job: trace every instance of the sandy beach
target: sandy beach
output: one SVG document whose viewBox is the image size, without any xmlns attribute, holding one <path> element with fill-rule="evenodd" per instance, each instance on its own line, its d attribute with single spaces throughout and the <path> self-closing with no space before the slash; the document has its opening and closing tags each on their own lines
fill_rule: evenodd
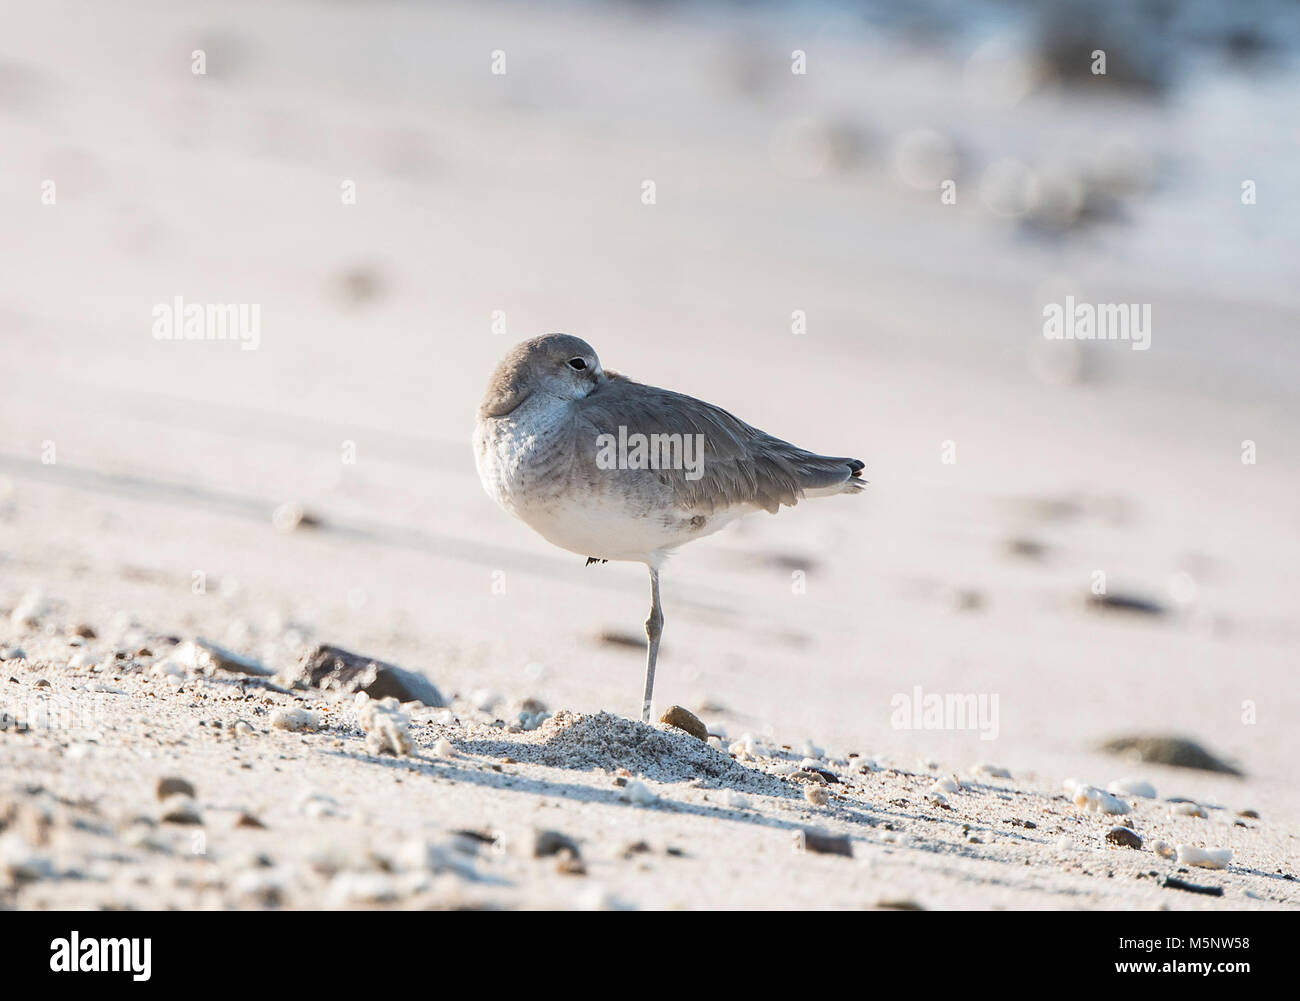
<svg viewBox="0 0 1300 1001">
<path fill-rule="evenodd" d="M 638 5 L 134 3 L 115 13 L 91 3 L 1 4 L 0 119 L 6 142 L 0 347 L 0 908 L 1289 909 L 1300 905 L 1296 563 L 1299 558 L 1296 224 L 1278 200 L 1295 173 L 1293 91 L 1282 68 L 1193 74 L 1160 96 L 1043 85 L 1008 104 L 1014 57 L 954 55 L 826 14 L 700 13 Z M 512 343 L 554 329 L 585 337 L 607 367 L 708 400 L 787 440 L 866 461 L 867 491 L 751 516 L 668 562 L 655 709 L 685 706 L 713 736 L 639 723 L 646 571 L 635 564 L 585 566 L 498 510 L 479 485 L 469 438 L 488 374 Z M 383 707 L 302 681 L 300 665 L 322 643 L 418 673 L 446 704 Z M 1077 300 L 1150 305 L 1151 346 L 1045 340 L 1043 305 Z M 259 306 L 258 342 L 159 340 L 152 310 L 182 300 Z M 1143 761 L 1102 747 L 1121 737 L 1183 737 L 1240 774 Z M 1008 157 L 1033 174 L 1039 217 L 1001 211 Z M 929 697 L 985 707 L 973 722 L 912 712 Z M 1088 199 L 1045 199 L 1062 170 Z M 1231 852 L 1224 869 L 1194 864 L 1195 850 Z M 790 73 L 791 50 L 810 53 L 806 79 Z M 1242 179 L 1258 182 L 1259 204 L 1241 203 Z M 951 176 L 958 200 L 942 204 L 937 183 Z"/>
</svg>

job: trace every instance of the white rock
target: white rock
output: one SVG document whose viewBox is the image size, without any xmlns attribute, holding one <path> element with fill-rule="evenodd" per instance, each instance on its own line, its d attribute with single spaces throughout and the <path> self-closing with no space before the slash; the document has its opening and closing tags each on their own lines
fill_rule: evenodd
<svg viewBox="0 0 1300 1001">
<path fill-rule="evenodd" d="M 12 611 L 10 617 L 11 623 L 16 626 L 35 625 L 48 609 L 44 596 L 39 589 L 31 589 L 26 592 Z"/>
<path fill-rule="evenodd" d="M 961 790 L 961 785 L 954 777 L 946 776 L 935 781 L 930 790 L 931 792 L 940 793 L 954 793 Z"/>
<path fill-rule="evenodd" d="M 1193 802 L 1184 802 L 1173 804 L 1170 809 L 1170 815 L 1176 817 L 1181 816 L 1185 816 L 1203 819 L 1207 819 L 1208 815 L 1206 810 L 1198 804 Z"/>
<path fill-rule="evenodd" d="M 658 802 L 658 798 L 643 782 L 634 779 L 629 781 L 627 785 L 621 791 L 620 798 L 639 806 L 652 806 Z"/>
<path fill-rule="evenodd" d="M 282 709 L 277 709 L 273 711 L 270 717 L 271 726 L 276 729 L 300 732 L 311 732 L 319 730 L 321 726 L 321 718 L 317 712 L 297 707 Z"/>
<path fill-rule="evenodd" d="M 1126 814 L 1132 811 L 1129 804 L 1105 791 L 1092 786 L 1078 785 L 1075 789 L 1073 797 L 1073 803 L 1091 812 L 1107 814 Z"/>
<path fill-rule="evenodd" d="M 804 793 L 805 798 L 812 806 L 824 806 L 828 803 L 829 797 L 824 785 L 809 785 L 805 786 Z"/>
<path fill-rule="evenodd" d="M 327 795 L 308 790 L 298 798 L 298 808 L 305 816 L 315 819 L 332 816 L 336 816 L 340 814 L 338 802 Z"/>
<path fill-rule="evenodd" d="M 734 790 L 729 790 L 727 796 L 726 801 L 728 806 L 734 809 L 742 810 L 749 809 L 750 805 L 748 799 L 742 794 Z"/>
<path fill-rule="evenodd" d="M 175 676 L 183 679 L 187 674 L 184 666 L 172 658 L 169 657 L 154 664 L 151 669 L 151 674 L 156 677 L 162 677 Z"/>
<path fill-rule="evenodd" d="M 1172 859 L 1176 857 L 1177 851 L 1172 845 L 1164 841 L 1158 841 L 1152 846 L 1152 850 L 1159 856 L 1168 859 Z"/>
<path fill-rule="evenodd" d="M 396 901 L 401 895 L 399 882 L 387 874 L 367 872 L 340 872 L 332 878 L 327 891 L 331 902 L 336 905 L 390 903 Z"/>
<path fill-rule="evenodd" d="M 1109 792 L 1116 795 L 1152 799 L 1156 798 L 1156 790 L 1150 783 L 1144 780 L 1133 778 L 1123 778 L 1112 782 L 1107 786 Z"/>
<path fill-rule="evenodd" d="M 358 710 L 358 722 L 366 734 L 365 743 L 367 751 L 373 754 L 391 754 L 395 756 L 410 754 L 414 747 L 409 731 L 409 717 L 399 709 L 397 700 L 393 696 L 377 701 L 371 699 L 364 693 L 358 693 L 355 704 Z"/>
<path fill-rule="evenodd" d="M 1189 844 L 1179 844 L 1176 849 L 1177 861 L 1181 864 L 1197 867 L 1212 869 L 1225 869 L 1231 860 L 1232 856 L 1232 851 L 1228 849 L 1203 849 Z"/>
<path fill-rule="evenodd" d="M 437 755 L 444 758 L 453 758 L 457 756 L 457 752 L 452 744 L 446 737 L 437 740 L 434 746 L 434 750 Z"/>
<path fill-rule="evenodd" d="M 1012 777 L 1010 772 L 1006 769 L 1001 767 L 986 763 L 978 763 L 972 769 L 972 774 L 980 777 L 1008 779 Z"/>
</svg>

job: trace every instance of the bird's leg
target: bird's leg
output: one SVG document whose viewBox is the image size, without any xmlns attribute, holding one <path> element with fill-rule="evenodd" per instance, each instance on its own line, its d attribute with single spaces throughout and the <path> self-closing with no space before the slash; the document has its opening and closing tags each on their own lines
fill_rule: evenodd
<svg viewBox="0 0 1300 1001">
<path fill-rule="evenodd" d="M 647 660 L 642 715 L 642 722 L 650 723 L 650 713 L 657 657 L 664 619 L 660 606 L 659 582 L 658 569 L 652 565 L 649 569 L 650 576 L 652 603 L 649 617 L 645 624 L 648 641 Z"/>
</svg>

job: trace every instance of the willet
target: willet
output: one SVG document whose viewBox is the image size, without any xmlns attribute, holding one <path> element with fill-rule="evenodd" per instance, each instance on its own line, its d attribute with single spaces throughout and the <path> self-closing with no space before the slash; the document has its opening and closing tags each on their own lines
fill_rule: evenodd
<svg viewBox="0 0 1300 1001">
<path fill-rule="evenodd" d="M 660 603 L 659 570 L 667 555 L 682 544 L 709 535 L 743 514 L 760 509 L 773 513 L 805 497 L 858 492 L 863 488 L 862 460 L 813 454 L 750 426 L 722 409 L 692 397 L 639 383 L 602 367 L 594 349 L 579 337 L 556 333 L 527 340 L 510 351 L 495 370 L 478 413 L 474 439 L 477 469 L 486 491 L 499 505 L 557 546 L 596 561 L 632 561 L 648 565 L 652 605 L 645 625 L 648 643 L 642 721 L 649 722 L 657 657 L 664 620 Z"/>
</svg>

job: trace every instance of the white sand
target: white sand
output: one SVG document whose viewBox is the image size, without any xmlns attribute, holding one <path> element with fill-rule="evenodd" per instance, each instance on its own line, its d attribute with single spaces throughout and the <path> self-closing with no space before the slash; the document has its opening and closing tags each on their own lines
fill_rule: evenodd
<svg viewBox="0 0 1300 1001">
<path fill-rule="evenodd" d="M 907 899 L 926 907 L 1295 907 L 1300 693 L 1295 683 L 1297 526 L 1295 294 L 1277 265 L 1291 245 L 1267 208 L 1232 230 L 1240 274 L 1184 268 L 1190 242 L 1156 223 L 1201 205 L 1185 181 L 1239 174 L 1217 160 L 1229 146 L 1267 161 L 1264 130 L 1201 152 L 1185 132 L 1195 113 L 1088 103 L 1076 109 L 1080 130 L 1102 123 L 1184 168 L 1132 209 L 1135 221 L 1063 243 L 1021 239 L 965 197 L 950 212 L 895 183 L 884 143 L 924 122 L 958 131 L 976 113 L 952 95 L 961 70 L 880 50 L 875 74 L 907 83 L 880 92 L 847 42 L 826 40 L 813 95 L 777 89 L 756 100 L 727 82 L 742 42 L 730 33 L 593 12 L 394 6 L 386 17 L 335 5 L 177 7 L 159 1 L 124 17 L 91 3 L 6 7 L 3 196 L 6 279 L 0 292 L 0 644 L 27 654 L 0 666 L 6 712 L 27 719 L 39 695 L 91 702 L 79 724 L 0 733 L 0 796 L 25 818 L 1 833 L 0 895 L 20 907 L 100 905 L 854 907 Z M 866 459 L 869 491 L 752 519 L 681 553 L 664 571 L 665 632 L 656 693 L 763 753 L 731 766 L 677 733 L 651 759 L 625 743 L 575 739 L 595 712 L 637 713 L 642 654 L 596 640 L 606 630 L 638 636 L 649 604 L 641 567 L 584 566 L 506 518 L 479 489 L 467 439 L 490 366 L 513 340 L 559 327 L 589 339 L 609 367 L 704 397 L 804 446 Z M 294 693 L 325 718 L 321 732 L 287 733 L 269 721 L 296 698 L 208 678 L 154 675 L 167 636 L 205 636 L 284 671 L 311 642 L 335 643 L 422 672 L 455 700 L 454 723 L 415 713 L 416 759 L 369 756 L 351 703 Z M 1084 381 L 1048 386 L 1030 371 L 1044 301 L 1072 290 L 1097 300 L 1153 303 L 1153 349 L 1093 345 Z M 811 180 L 780 174 L 767 155 L 776 126 L 806 117 L 853 120 L 871 142 L 861 164 Z M 150 309 L 174 298 L 262 305 L 261 345 L 157 342 L 150 334 Z M 1242 766 L 1245 778 L 1131 763 L 1096 751 L 1101 740 L 1131 732 L 1184 733 Z M 894 727 L 892 698 L 922 692 L 998 695 L 998 734 Z M 1085 813 L 1064 797 L 1069 776 L 1099 788 L 1132 777 L 1208 806 L 1206 819 L 1171 815 L 1168 801 L 1136 799 L 1125 817 Z M 981 140 L 1042 154 L 1080 146 L 1057 105 L 987 122 Z M 1194 870 L 1186 880 L 1225 887 L 1222 899 L 1163 889 L 1147 873 L 1177 870 L 1150 850 L 1157 840 L 1233 851 L 1227 871 Z M 174 773 L 195 784 L 202 827 L 132 828 L 131 817 L 157 814 L 153 782 Z M 843 781 L 822 808 L 774 772 L 799 765 L 811 740 Z M 522 849 L 538 826 L 578 839 L 587 875 L 566 874 Z M 489 730 L 530 698 L 582 715 L 570 730 Z M 1167 605 L 1160 618 L 1085 609 L 1095 570 L 1110 587 Z M 808 823 L 853 837 L 854 858 L 795 854 L 791 832 Z M 455 831 L 504 832 L 503 849 L 464 858 Z M 324 522 L 279 535 L 270 515 L 288 500 Z M 624 803 L 618 778 L 643 781 L 661 805 Z M 1119 821 L 1146 839 L 1141 853 L 1104 842 Z M 30 626 L 8 619 L 34 588 L 45 597 Z M 951 773 L 963 784 L 941 809 L 924 794 Z M 506 79 L 486 73 L 493 48 L 512 53 Z M 849 753 L 879 759 L 881 771 L 850 775 Z M 192 49 L 208 50 L 209 76 L 189 73 Z M 979 762 L 1006 768 L 1012 779 L 972 777 Z M 98 632 L 82 649 L 67 642 L 81 622 Z M 639 203 L 642 179 L 658 181 L 658 205 Z M 779 62 L 793 46 L 779 31 L 766 37 Z M 342 179 L 357 180 L 358 204 L 339 204 Z M 792 310 L 808 311 L 808 335 L 790 335 Z M 57 179 L 57 205 L 39 203 L 42 179 Z M 1014 538 L 1039 544 L 1042 558 L 1012 552 Z M 1258 443 L 1257 464 L 1239 461 L 1244 438 Z M 978 162 L 960 175 L 961 191 L 976 190 Z M 246 810 L 267 830 L 231 826 Z"/>
</svg>

